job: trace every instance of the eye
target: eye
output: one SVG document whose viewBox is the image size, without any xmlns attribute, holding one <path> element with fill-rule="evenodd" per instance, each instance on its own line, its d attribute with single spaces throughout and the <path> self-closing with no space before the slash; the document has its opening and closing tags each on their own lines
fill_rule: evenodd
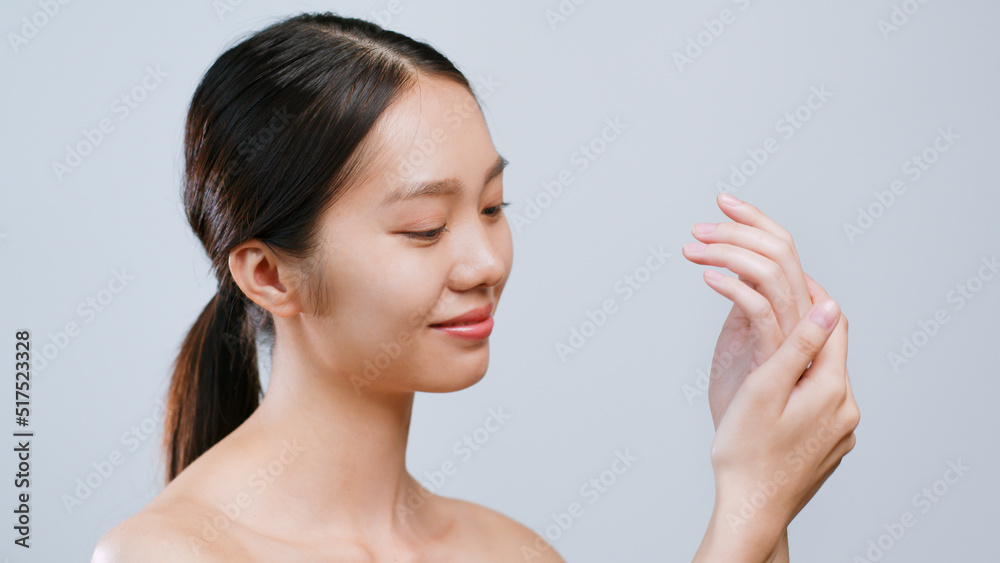
<svg viewBox="0 0 1000 563">
<path fill-rule="evenodd" d="M 433 230 L 420 232 L 404 232 L 403 234 L 413 239 L 424 241 L 432 241 L 438 239 L 442 233 L 448 230 L 443 226 Z"/>
<path fill-rule="evenodd" d="M 444 226 L 429 231 L 415 232 L 403 232 L 402 234 L 412 239 L 427 242 L 438 240 L 443 232 L 451 232 Z M 502 202 L 501 204 L 484 209 L 483 213 L 488 216 L 493 217 L 497 217 L 503 211 L 501 210 L 511 204 L 509 202 Z"/>
<path fill-rule="evenodd" d="M 483 213 L 491 217 L 499 215 L 503 208 L 507 207 L 511 202 L 503 202 L 499 205 L 493 206 L 485 209 Z"/>
</svg>

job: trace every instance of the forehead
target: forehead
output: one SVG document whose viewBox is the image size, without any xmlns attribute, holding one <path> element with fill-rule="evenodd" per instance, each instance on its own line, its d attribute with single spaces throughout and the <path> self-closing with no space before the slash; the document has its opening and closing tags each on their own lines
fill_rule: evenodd
<svg viewBox="0 0 1000 563">
<path fill-rule="evenodd" d="M 473 184 L 496 158 L 496 153 L 486 124 L 475 98 L 466 88 L 452 81 L 443 79 L 422 79 L 397 99 L 383 114 L 366 139 L 364 152 L 369 160 L 367 176 L 351 190 L 353 197 L 372 201 L 376 206 L 388 194 L 411 182 L 451 177 L 468 179 Z"/>
</svg>

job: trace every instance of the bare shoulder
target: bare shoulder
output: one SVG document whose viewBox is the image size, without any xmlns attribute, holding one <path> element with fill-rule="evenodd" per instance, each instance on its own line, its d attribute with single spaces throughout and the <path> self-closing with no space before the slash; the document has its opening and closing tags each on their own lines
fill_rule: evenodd
<svg viewBox="0 0 1000 563">
<path fill-rule="evenodd" d="M 232 545 L 222 535 L 207 542 L 195 528 L 194 522 L 200 522 L 201 518 L 191 518 L 193 512 L 200 510 L 196 505 L 179 502 L 173 502 L 169 504 L 153 507 L 149 505 L 109 530 L 98 540 L 90 563 L 119 563 L 139 561 L 155 563 L 201 561 L 213 563 L 230 560 Z"/>
<path fill-rule="evenodd" d="M 454 498 L 439 497 L 450 505 L 450 509 L 464 521 L 463 526 L 474 526 L 484 537 L 491 538 L 490 551 L 501 557 L 503 561 L 529 561 L 541 563 L 566 563 L 554 547 L 532 529 L 500 512 L 478 504 Z"/>
</svg>

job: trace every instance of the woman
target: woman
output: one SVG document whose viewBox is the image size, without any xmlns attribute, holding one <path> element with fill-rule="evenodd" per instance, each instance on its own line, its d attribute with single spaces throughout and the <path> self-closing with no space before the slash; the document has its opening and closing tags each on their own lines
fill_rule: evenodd
<svg viewBox="0 0 1000 563">
<path fill-rule="evenodd" d="M 434 48 L 364 21 L 327 14 L 303 14 L 269 26 L 224 53 L 206 73 L 192 100 L 185 135 L 187 218 L 209 254 L 220 287 L 184 341 L 172 379 L 165 439 L 167 486 L 150 504 L 106 534 L 97 545 L 93 561 L 563 561 L 559 555 L 530 529 L 490 509 L 429 493 L 405 470 L 405 451 L 414 392 L 454 392 L 476 383 L 487 371 L 492 317 L 512 267 L 512 239 L 503 211 L 503 158 L 495 150 L 476 98 L 464 76 Z M 707 248 L 684 248 L 692 262 L 729 268 L 741 278 L 706 276 L 708 284 L 735 303 L 718 344 L 709 397 L 717 431 L 711 453 L 717 488 L 715 511 L 695 561 L 788 561 L 785 528 L 853 446 L 858 414 L 845 368 L 847 323 L 823 289 L 803 274 L 789 235 L 752 205 L 719 199 L 722 210 L 735 221 L 693 233 Z M 257 340 L 271 344 L 271 374 L 263 400 L 257 365 Z M 810 455 L 794 457 L 808 440 Z"/>
</svg>

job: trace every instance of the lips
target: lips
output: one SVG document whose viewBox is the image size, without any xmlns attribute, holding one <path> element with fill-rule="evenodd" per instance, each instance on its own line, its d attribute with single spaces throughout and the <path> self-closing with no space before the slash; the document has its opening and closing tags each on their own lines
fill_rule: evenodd
<svg viewBox="0 0 1000 563">
<path fill-rule="evenodd" d="M 429 325 L 435 327 L 458 326 L 476 324 L 480 323 L 489 318 L 493 308 L 493 304 L 491 303 L 478 308 L 470 310 L 463 314 L 443 322 Z"/>
</svg>

